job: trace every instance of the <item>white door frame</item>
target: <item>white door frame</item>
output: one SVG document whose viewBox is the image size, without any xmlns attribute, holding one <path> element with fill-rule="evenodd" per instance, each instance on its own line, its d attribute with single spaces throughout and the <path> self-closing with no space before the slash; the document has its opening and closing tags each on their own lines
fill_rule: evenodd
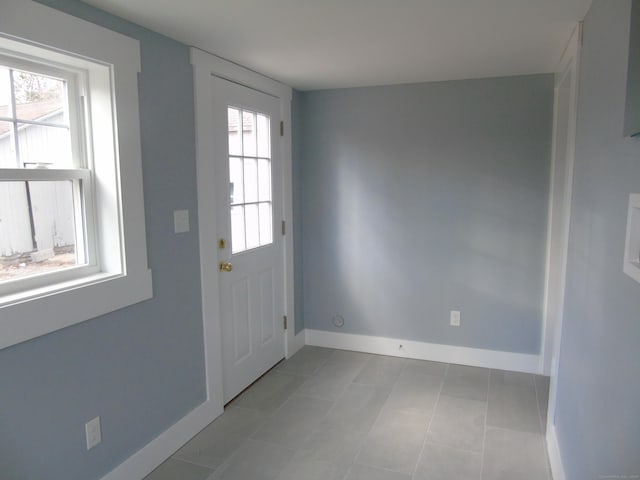
<svg viewBox="0 0 640 480">
<path fill-rule="evenodd" d="M 571 217 L 571 206 L 575 152 L 579 81 L 580 53 L 582 37 L 582 23 L 579 23 L 574 30 L 561 59 L 556 77 L 554 107 L 554 118 L 550 193 L 549 204 L 550 208 L 548 224 L 547 249 L 547 258 L 544 303 L 544 317 L 540 369 L 542 373 L 551 377 L 547 424 L 547 433 L 553 428 L 555 414 L 557 383 L 563 319 L 569 234 Z M 560 286 L 558 312 L 551 312 L 548 300 L 549 296 L 551 264 L 551 244 L 553 240 L 552 223 L 552 210 L 554 191 L 554 172 L 556 164 L 556 147 L 560 128 L 558 124 L 559 108 L 559 88 L 568 73 L 572 74 L 569 96 L 567 134 L 566 143 L 566 176 L 564 185 L 562 209 L 564 213 L 565 224 L 561 226 L 562 230 L 561 234 L 562 264 L 560 268 L 561 281 Z M 552 324 L 554 317 L 558 321 Z"/>
<path fill-rule="evenodd" d="M 215 207 L 215 194 L 212 188 L 214 184 L 214 149 L 212 133 L 214 126 L 212 75 L 274 96 L 279 99 L 281 119 L 284 123 L 284 134 L 281 138 L 283 201 L 283 212 L 288 232 L 283 238 L 284 258 L 284 308 L 289 322 L 283 338 L 285 357 L 291 356 L 299 346 L 295 340 L 294 295 L 293 281 L 292 194 L 291 121 L 291 110 L 292 88 L 248 69 L 196 48 L 192 47 L 190 53 L 194 76 L 198 211 L 202 302 L 206 376 L 208 401 L 212 403 L 218 415 L 222 413 L 224 405 L 223 398 L 221 324 L 217 254 L 217 243 L 208 244 L 209 240 L 219 238 L 216 226 Z"/>
</svg>

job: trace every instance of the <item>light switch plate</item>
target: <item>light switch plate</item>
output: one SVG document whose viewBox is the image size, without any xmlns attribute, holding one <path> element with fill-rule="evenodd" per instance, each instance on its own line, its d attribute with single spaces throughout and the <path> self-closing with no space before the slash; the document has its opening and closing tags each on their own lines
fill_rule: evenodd
<svg viewBox="0 0 640 480">
<path fill-rule="evenodd" d="M 190 231 L 189 220 L 189 210 L 174 210 L 174 233 L 184 233 Z"/>
<path fill-rule="evenodd" d="M 98 416 L 91 420 L 85 424 L 86 442 L 87 450 L 93 449 L 96 445 L 100 444 L 102 440 L 101 436 L 101 432 L 100 417 Z"/>
</svg>

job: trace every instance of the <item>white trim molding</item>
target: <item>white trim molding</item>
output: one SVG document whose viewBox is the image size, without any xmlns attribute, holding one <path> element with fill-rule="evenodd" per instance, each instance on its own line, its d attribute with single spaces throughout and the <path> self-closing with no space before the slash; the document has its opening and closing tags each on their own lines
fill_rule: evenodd
<svg viewBox="0 0 640 480">
<path fill-rule="evenodd" d="M 399 339 L 306 329 L 305 333 L 306 345 L 356 351 L 375 354 L 441 362 L 529 373 L 539 373 L 539 355 L 499 351 L 450 345 L 439 344 Z"/>
<path fill-rule="evenodd" d="M 154 470 L 169 457 L 222 413 L 216 409 L 211 401 L 207 401 L 193 410 L 180 420 L 165 431 L 102 478 L 101 480 L 121 480 L 142 479 Z"/>
<path fill-rule="evenodd" d="M 565 475 L 555 427 L 553 424 L 549 423 L 547 426 L 546 441 L 549 460 L 553 480 L 565 480 Z"/>
<path fill-rule="evenodd" d="M 199 49 L 191 47 L 190 53 L 194 74 L 194 93 L 195 99 L 197 175 L 199 234 L 201 249 L 201 276 L 207 386 L 208 398 L 219 411 L 223 411 L 223 399 L 221 325 L 218 270 L 216 262 L 204 261 L 203 245 L 209 245 L 209 239 L 219 238 L 216 232 L 216 223 L 211 216 L 211 211 L 215 210 L 216 196 L 211 186 L 211 179 L 215 178 L 212 161 L 214 149 L 212 132 L 214 127 L 213 104 L 212 75 L 279 98 L 281 115 L 285 127 L 282 141 L 283 189 L 283 209 L 284 219 L 290 227 L 292 220 L 292 193 L 291 126 L 291 108 L 292 88 L 248 69 Z M 284 238 L 285 313 L 292 327 L 285 331 L 283 338 L 285 355 L 289 357 L 295 349 L 293 293 L 293 243 L 290 234 Z"/>
</svg>

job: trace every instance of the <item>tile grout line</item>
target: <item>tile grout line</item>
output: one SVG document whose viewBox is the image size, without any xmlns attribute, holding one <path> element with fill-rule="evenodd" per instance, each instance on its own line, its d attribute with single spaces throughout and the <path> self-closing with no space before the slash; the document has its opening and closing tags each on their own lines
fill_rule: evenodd
<svg viewBox="0 0 640 480">
<path fill-rule="evenodd" d="M 485 413 L 485 417 L 483 437 L 481 452 L 480 475 L 478 480 L 482 480 L 484 473 L 486 439 L 488 427 L 488 411 L 490 398 L 491 388 L 491 369 L 488 376 L 487 393 L 487 399 Z"/>
<path fill-rule="evenodd" d="M 441 385 L 434 405 L 430 417 L 419 454 L 416 461 L 411 478 L 415 479 L 420 461 L 424 452 L 427 441 L 428 436 L 436 411 L 444 385 L 449 369 L 450 365 L 448 362 L 446 365 L 444 376 L 443 374 Z"/>
</svg>

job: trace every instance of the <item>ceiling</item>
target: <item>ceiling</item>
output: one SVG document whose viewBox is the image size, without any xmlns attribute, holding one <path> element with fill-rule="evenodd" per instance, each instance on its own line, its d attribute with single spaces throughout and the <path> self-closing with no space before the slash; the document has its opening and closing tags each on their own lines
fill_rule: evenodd
<svg viewBox="0 0 640 480">
<path fill-rule="evenodd" d="M 178 0 L 83 0 L 90 4 L 190 45 L 195 46 L 242 65 L 301 90 L 378 85 L 553 72 L 576 23 L 584 18 L 592 0 Z"/>
</svg>

